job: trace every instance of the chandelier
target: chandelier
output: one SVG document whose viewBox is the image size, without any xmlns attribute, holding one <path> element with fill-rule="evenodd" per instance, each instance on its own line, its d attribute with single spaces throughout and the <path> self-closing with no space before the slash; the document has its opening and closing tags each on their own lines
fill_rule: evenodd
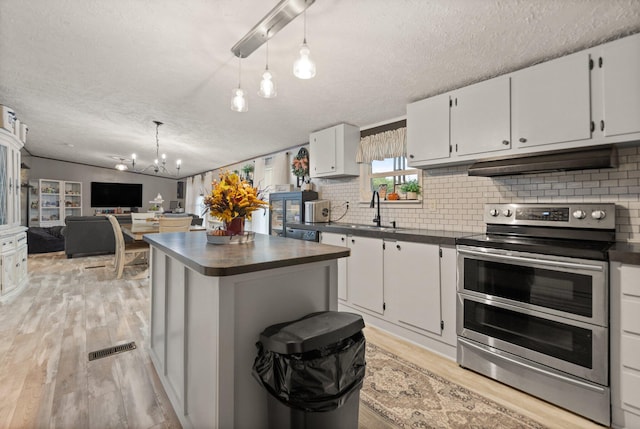
<svg viewBox="0 0 640 429">
<path fill-rule="evenodd" d="M 164 174 L 178 176 L 181 166 L 181 159 L 177 159 L 175 167 L 177 171 L 174 173 L 168 170 L 166 166 L 167 159 L 166 158 L 166 154 L 162 153 L 160 156 L 159 147 L 159 127 L 164 124 L 159 121 L 153 121 L 156 125 L 156 157 L 153 163 L 149 165 L 143 169 L 137 170 L 135 169 L 137 156 L 136 153 L 132 154 L 132 166 L 135 172 L 142 173 L 151 170 L 156 174 L 160 173 Z M 116 168 L 120 169 L 117 165 Z M 121 162 L 119 165 L 123 165 Z"/>
</svg>

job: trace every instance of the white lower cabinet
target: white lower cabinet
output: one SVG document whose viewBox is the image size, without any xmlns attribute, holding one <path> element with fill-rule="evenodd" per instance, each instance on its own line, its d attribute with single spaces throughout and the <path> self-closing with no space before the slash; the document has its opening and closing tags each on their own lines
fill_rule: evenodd
<svg viewBox="0 0 640 429">
<path fill-rule="evenodd" d="M 16 288 L 18 284 L 17 280 L 16 261 L 17 256 L 15 251 L 11 251 L 2 255 L 0 258 L 0 263 L 2 267 L 1 280 L 1 291 L 3 295 L 7 293 Z"/>
<path fill-rule="evenodd" d="M 611 306 L 610 310 L 611 344 L 611 372 L 612 426 L 618 428 L 635 428 L 640 427 L 640 284 L 638 280 L 640 276 L 640 266 L 611 262 Z"/>
<path fill-rule="evenodd" d="M 322 232 L 320 241 L 325 244 L 349 247 L 351 251 L 350 257 L 338 260 L 338 272 L 339 304 L 344 311 L 351 311 L 362 314 L 366 322 L 422 345 L 454 360 L 456 340 L 456 248 L 429 244 Z"/>
<path fill-rule="evenodd" d="M 390 321 L 403 325 L 424 330 L 440 335 L 441 331 L 440 260 L 440 249 L 438 245 L 398 241 L 385 241 L 384 260 L 384 281 L 385 297 Z"/>
<path fill-rule="evenodd" d="M 337 260 L 338 270 L 338 299 L 345 301 L 348 299 L 347 284 L 347 258 L 340 258 Z M 324 244 L 346 247 L 348 247 L 347 242 L 347 236 L 343 234 L 327 233 L 323 232 L 321 235 L 320 242 Z"/>
<path fill-rule="evenodd" d="M 380 314 L 384 314 L 385 305 L 384 300 L 383 265 L 383 239 L 355 236 L 348 236 L 348 245 L 351 250 L 351 254 L 348 261 L 347 278 L 349 301 L 354 305 L 374 312 Z"/>
</svg>

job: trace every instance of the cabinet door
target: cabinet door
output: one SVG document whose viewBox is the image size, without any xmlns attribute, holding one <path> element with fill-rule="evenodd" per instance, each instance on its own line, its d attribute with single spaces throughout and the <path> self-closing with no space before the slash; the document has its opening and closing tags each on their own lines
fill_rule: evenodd
<svg viewBox="0 0 640 429">
<path fill-rule="evenodd" d="M 434 97 L 412 103 L 407 106 L 407 150 L 409 167 L 421 161 L 450 158 L 449 124 L 450 102 L 449 94 L 442 94 Z"/>
<path fill-rule="evenodd" d="M 335 172 L 336 166 L 336 156 L 337 152 L 336 143 L 336 128 L 332 127 L 311 134 L 310 137 L 310 165 L 310 173 L 312 177 L 319 175 L 329 174 Z"/>
<path fill-rule="evenodd" d="M 383 243 L 381 239 L 362 237 L 353 237 L 348 237 L 348 244 L 351 250 L 351 254 L 348 260 L 347 276 L 349 292 L 349 299 L 352 304 L 380 314 L 384 314 L 383 271 Z"/>
<path fill-rule="evenodd" d="M 384 261 L 384 283 L 385 293 L 389 296 L 393 295 L 393 301 L 389 300 L 388 312 L 394 315 L 394 321 L 417 328 L 429 331 L 441 335 L 440 261 L 438 245 L 396 241 L 398 242 L 385 242 Z M 395 307 L 391 309 L 392 302 Z"/>
<path fill-rule="evenodd" d="M 513 139 L 517 147 L 525 147 L 591 139 L 590 85 L 589 54 L 585 52 L 575 54 L 537 65 L 517 72 L 512 75 Z"/>
<path fill-rule="evenodd" d="M 40 188 L 40 227 L 49 227 L 64 224 L 62 213 L 63 213 L 61 205 L 62 197 L 61 193 L 62 191 L 63 182 L 56 180 L 41 179 L 39 184 Z"/>
<path fill-rule="evenodd" d="M 613 136 L 640 132 L 640 35 L 635 35 L 604 45 L 602 57 L 603 82 L 604 136 Z"/>
<path fill-rule="evenodd" d="M 17 286 L 16 269 L 16 253 L 14 252 L 4 254 L 0 257 L 1 259 L 2 270 L 1 274 L 2 278 L 2 288 L 1 293 L 4 294 L 12 290 Z"/>
<path fill-rule="evenodd" d="M 9 173 L 9 162 L 8 158 L 10 149 L 6 146 L 0 143 L 0 226 L 9 224 L 9 202 L 11 199 L 9 195 L 9 182 L 10 178 Z"/>
<path fill-rule="evenodd" d="M 63 199 L 65 218 L 68 216 L 82 216 L 82 182 L 64 182 L 64 192 Z"/>
<path fill-rule="evenodd" d="M 28 274 L 27 266 L 28 256 L 28 249 L 26 245 L 25 245 L 18 248 L 16 252 L 16 269 L 15 278 L 17 284 L 21 284 L 26 278 Z"/>
<path fill-rule="evenodd" d="M 270 204 L 271 208 L 270 213 L 270 234 L 277 236 L 282 236 L 284 231 L 284 223 L 285 209 L 284 200 L 281 198 L 277 199 L 271 199 Z"/>
<path fill-rule="evenodd" d="M 510 85 L 508 77 L 499 77 L 463 88 L 452 93 L 451 122 L 451 141 L 453 149 L 458 156 L 485 153 L 506 150 L 510 148 Z"/>
<path fill-rule="evenodd" d="M 345 301 L 348 299 L 347 280 L 347 258 L 340 258 L 337 260 L 338 270 L 338 298 Z M 346 235 L 340 234 L 321 232 L 320 242 L 324 244 L 347 247 L 347 239 Z"/>
</svg>

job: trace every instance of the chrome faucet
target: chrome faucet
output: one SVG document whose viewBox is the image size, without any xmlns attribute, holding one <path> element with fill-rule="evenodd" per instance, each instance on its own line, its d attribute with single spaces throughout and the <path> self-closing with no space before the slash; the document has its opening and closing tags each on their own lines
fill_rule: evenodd
<svg viewBox="0 0 640 429">
<path fill-rule="evenodd" d="M 374 223 L 379 227 L 381 226 L 380 205 L 380 199 L 379 194 L 378 192 L 374 190 L 372 196 L 372 198 L 370 204 L 370 208 L 372 208 L 376 207 L 375 201 L 377 197 L 377 209 L 376 215 L 373 220 Z"/>
</svg>

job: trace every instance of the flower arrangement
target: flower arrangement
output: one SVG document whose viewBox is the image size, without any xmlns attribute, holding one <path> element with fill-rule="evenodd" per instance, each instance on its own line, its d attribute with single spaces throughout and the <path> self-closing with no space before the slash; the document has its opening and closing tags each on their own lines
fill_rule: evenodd
<svg viewBox="0 0 640 429">
<path fill-rule="evenodd" d="M 268 202 L 261 200 L 258 189 L 253 187 L 250 183 L 240 178 L 238 174 L 227 172 L 220 173 L 219 180 L 212 183 L 212 190 L 210 194 L 205 196 L 204 203 L 211 215 L 227 223 L 238 217 L 245 217 L 251 220 L 251 214 L 256 210 L 270 206 Z"/>
</svg>

